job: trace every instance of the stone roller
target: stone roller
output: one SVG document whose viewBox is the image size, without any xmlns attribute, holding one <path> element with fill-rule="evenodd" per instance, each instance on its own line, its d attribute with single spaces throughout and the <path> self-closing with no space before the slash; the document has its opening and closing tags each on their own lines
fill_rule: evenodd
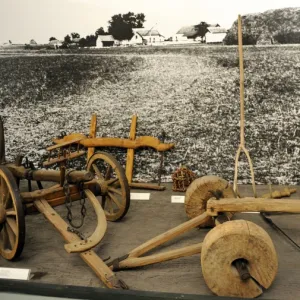
<svg viewBox="0 0 300 300">
<path fill-rule="evenodd" d="M 193 181 L 188 188 L 186 192 L 185 201 L 185 210 L 188 217 L 192 219 L 200 215 L 206 211 L 206 207 L 207 201 L 211 198 L 215 197 L 226 198 L 235 198 L 234 192 L 230 184 L 226 180 L 217 176 L 209 175 L 208 176 L 204 176 Z M 216 224 L 215 223 L 213 217 L 199 227 L 212 227 Z M 225 213 L 229 221 L 234 214 L 229 213 Z"/>
<path fill-rule="evenodd" d="M 247 298 L 257 297 L 263 293 L 263 289 L 269 288 L 274 280 L 278 269 L 278 261 L 276 252 L 272 241 L 269 235 L 259 226 L 251 222 L 243 220 L 237 220 L 224 223 L 213 228 L 206 236 L 203 243 L 201 255 L 201 263 L 204 280 L 211 291 L 219 296 L 227 296 Z"/>
</svg>

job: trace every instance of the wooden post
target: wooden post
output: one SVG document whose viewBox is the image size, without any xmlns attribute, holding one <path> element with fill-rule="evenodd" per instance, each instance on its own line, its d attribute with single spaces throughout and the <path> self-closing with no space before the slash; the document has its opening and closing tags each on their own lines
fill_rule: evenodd
<svg viewBox="0 0 300 300">
<path fill-rule="evenodd" d="M 134 155 L 134 149 L 128 149 L 127 151 L 126 170 L 126 175 L 129 185 L 132 181 L 133 173 Z M 132 118 L 130 130 L 129 139 L 131 140 L 135 140 L 136 136 L 137 119 L 137 115 L 133 115 Z"/>
<path fill-rule="evenodd" d="M 97 116 L 98 115 L 94 114 L 93 113 L 91 121 L 90 132 L 89 136 L 90 138 L 94 138 L 96 137 L 97 125 Z M 90 147 L 89 149 L 88 147 L 87 161 L 89 161 L 89 160 L 94 153 L 95 151 L 95 147 Z"/>
</svg>

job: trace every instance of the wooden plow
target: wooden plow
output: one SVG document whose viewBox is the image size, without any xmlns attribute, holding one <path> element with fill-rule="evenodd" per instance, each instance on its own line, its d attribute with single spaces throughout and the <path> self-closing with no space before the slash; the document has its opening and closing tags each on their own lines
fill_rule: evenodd
<svg viewBox="0 0 300 300">
<path fill-rule="evenodd" d="M 300 213 L 300 199 L 290 200 L 281 200 L 277 198 L 288 197 L 297 190 L 286 188 L 280 191 L 274 191 L 257 198 L 252 162 L 248 151 L 245 146 L 244 133 L 244 86 L 241 17 L 238 16 L 238 29 L 241 81 L 240 79 L 241 91 L 240 95 L 241 111 L 241 138 L 235 161 L 234 183 L 233 187 L 225 180 L 216 176 L 204 176 L 193 181 L 186 191 L 185 204 L 185 209 L 190 220 L 152 239 L 137 247 L 128 253 L 107 263 L 111 270 L 115 271 L 149 265 L 196 254 L 200 254 L 200 261 L 203 277 L 210 290 L 216 295 L 249 298 L 257 297 L 272 285 L 277 273 L 278 265 L 278 259 L 274 245 L 269 235 L 264 229 L 252 222 L 243 220 L 231 220 L 236 212 L 260 212 L 264 219 L 266 213 Z M 145 255 L 150 251 L 188 231 L 197 227 L 214 227 L 205 237 L 203 242 L 177 249 L 156 254 Z M 238 163 L 241 150 L 246 154 L 250 169 L 254 197 L 241 198 L 237 190 Z"/>
<path fill-rule="evenodd" d="M 80 151 L 70 152 L 69 147 L 75 143 L 72 141 L 56 146 L 55 150 L 59 150 L 59 155 L 46 161 L 43 165 L 50 166 L 57 163 L 60 165 L 60 170 L 35 170 L 21 164 L 22 159 L 18 158 L 15 163 L 5 162 L 4 128 L 0 117 L 0 243 L 0 255 L 7 260 L 13 260 L 21 255 L 25 241 L 25 215 L 35 211 L 42 213 L 47 220 L 54 226 L 66 241 L 65 250 L 69 253 L 78 253 L 83 260 L 87 263 L 107 287 L 117 289 L 124 289 L 128 288 L 124 282 L 118 279 L 112 271 L 92 249 L 101 242 L 107 228 L 107 221 L 119 221 L 126 215 L 130 204 L 130 191 L 124 170 L 114 157 L 109 154 L 101 152 L 90 156 L 86 171 L 66 170 L 66 162 L 81 155 Z M 84 237 L 78 230 L 83 224 L 86 212 L 85 203 L 86 198 L 90 201 L 97 217 L 97 225 L 95 231 L 88 237 Z M 18 182 L 23 179 L 39 182 L 43 181 L 55 184 L 48 188 L 25 192 L 19 192 Z M 81 218 L 80 223 L 75 224 L 72 215 L 72 201 L 80 200 L 81 208 Z M 68 211 L 67 217 L 69 224 L 62 219 L 53 208 L 64 203 Z M 98 196 L 101 197 L 101 204 L 99 201 Z"/>
<path fill-rule="evenodd" d="M 163 159 L 163 153 L 173 148 L 175 144 L 169 143 L 171 144 L 164 143 L 165 133 L 162 134 L 162 141 L 155 137 L 147 136 L 136 137 L 137 119 L 137 114 L 132 117 L 129 139 L 110 137 L 97 137 L 97 117 L 94 113 L 92 117 L 89 137 L 79 133 L 75 133 L 59 138 L 53 139 L 53 142 L 59 146 L 67 144 L 71 142 L 82 146 L 88 149 L 88 159 L 95 153 L 95 149 L 101 147 L 114 147 L 127 149 L 126 169 L 126 176 L 130 187 L 140 189 L 163 190 L 166 188 L 160 185 L 161 181 L 161 175 Z M 152 148 L 160 153 L 160 167 L 158 177 L 158 185 L 143 183 L 137 183 L 132 181 L 133 177 L 134 153 L 135 150 L 141 148 L 146 148 L 144 147 Z M 49 151 L 55 149 L 55 146 L 48 148 Z"/>
</svg>

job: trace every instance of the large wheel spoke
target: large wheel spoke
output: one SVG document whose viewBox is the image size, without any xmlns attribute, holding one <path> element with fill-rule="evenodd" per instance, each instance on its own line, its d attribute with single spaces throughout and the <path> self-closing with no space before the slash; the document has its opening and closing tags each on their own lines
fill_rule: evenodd
<svg viewBox="0 0 300 300">
<path fill-rule="evenodd" d="M 14 247 L 15 241 L 15 237 L 14 233 L 10 227 L 9 227 L 7 223 L 6 222 L 5 226 L 8 237 L 9 243 L 11 247 L 12 250 Z"/>
<path fill-rule="evenodd" d="M 119 178 L 111 178 L 113 179 L 108 179 L 110 180 L 106 181 L 106 183 L 108 186 L 113 184 L 117 182 L 118 180 L 119 182 Z"/>
<path fill-rule="evenodd" d="M 96 164 L 92 164 L 92 166 L 95 172 L 99 179 L 103 179 L 104 180 L 103 176 L 100 171 Z"/>
<path fill-rule="evenodd" d="M 1 236 L 3 248 L 5 250 L 9 250 L 10 246 L 9 240 L 8 238 L 8 234 L 6 228 L 6 227 L 5 225 L 1 232 Z"/>
<path fill-rule="evenodd" d="M 117 194 L 122 196 L 122 191 L 109 186 L 108 189 L 110 192 Z"/>
<path fill-rule="evenodd" d="M 106 171 L 105 178 L 105 180 L 109 180 L 111 177 L 112 169 L 111 165 L 109 165 Z"/>
<path fill-rule="evenodd" d="M 106 197 L 110 200 L 108 201 L 107 202 L 107 209 L 110 214 L 113 214 L 114 212 L 111 198 L 110 197 Z"/>
<path fill-rule="evenodd" d="M 118 201 L 118 200 L 113 194 L 109 192 L 110 193 L 108 193 L 111 200 L 116 204 L 119 209 L 123 208 L 122 204 Z"/>
<path fill-rule="evenodd" d="M 16 211 L 12 208 L 6 210 L 6 215 L 9 216 L 16 216 L 17 215 Z"/>
<path fill-rule="evenodd" d="M 15 219 L 10 217 L 7 217 L 6 221 L 8 225 L 12 230 L 15 235 L 17 236 L 18 232 L 17 224 Z"/>
</svg>

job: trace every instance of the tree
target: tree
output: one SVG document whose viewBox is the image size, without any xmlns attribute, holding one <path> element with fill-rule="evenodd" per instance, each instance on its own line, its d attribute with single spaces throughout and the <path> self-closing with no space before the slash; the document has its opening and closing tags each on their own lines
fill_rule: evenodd
<svg viewBox="0 0 300 300">
<path fill-rule="evenodd" d="M 78 33 L 75 32 L 71 33 L 71 35 L 72 39 L 79 38 L 80 38 L 80 34 Z"/>
<path fill-rule="evenodd" d="M 95 47 L 96 45 L 97 36 L 93 35 L 88 35 L 90 36 L 86 36 L 86 46 L 89 47 Z"/>
<path fill-rule="evenodd" d="M 71 39 L 70 35 L 66 35 L 68 36 L 65 36 L 64 41 L 64 43 L 68 44 L 71 43 Z"/>
<path fill-rule="evenodd" d="M 52 40 L 58 40 L 54 37 L 50 37 L 49 40 L 50 43 Z"/>
<path fill-rule="evenodd" d="M 209 25 L 205 22 L 201 22 L 197 25 L 195 25 L 195 30 L 196 28 L 197 33 L 194 38 L 199 37 L 201 37 L 202 43 L 204 40 L 204 38 L 206 34 L 208 31 L 208 29 Z"/>
<path fill-rule="evenodd" d="M 133 34 L 132 28 L 143 28 L 143 25 L 145 21 L 145 16 L 143 13 L 135 14 L 133 12 L 129 12 L 126 14 L 119 14 L 112 16 L 110 21 L 108 22 L 109 24 L 108 30 L 109 34 L 113 35 L 114 38 L 118 40 L 128 40 L 132 38 Z"/>
<path fill-rule="evenodd" d="M 101 35 L 108 35 L 109 33 L 105 31 L 103 27 L 101 27 L 97 29 L 95 33 L 96 36 Z"/>
</svg>

